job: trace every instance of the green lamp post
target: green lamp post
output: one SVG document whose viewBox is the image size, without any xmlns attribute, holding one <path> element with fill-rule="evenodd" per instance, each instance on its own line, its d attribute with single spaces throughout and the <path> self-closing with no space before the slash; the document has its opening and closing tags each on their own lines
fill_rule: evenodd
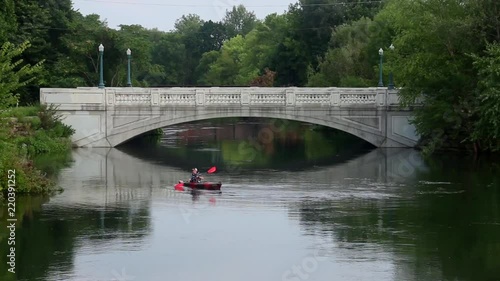
<svg viewBox="0 0 500 281">
<path fill-rule="evenodd" d="M 383 71 L 382 67 L 383 61 L 383 50 L 381 47 L 379 50 L 380 61 L 379 72 L 379 80 L 378 87 L 383 87 Z"/>
<path fill-rule="evenodd" d="M 131 78 L 131 69 L 130 65 L 131 59 L 131 50 L 129 49 L 127 49 L 126 53 L 128 58 L 128 62 L 127 75 L 127 85 L 128 87 L 132 87 Z"/>
<path fill-rule="evenodd" d="M 100 77 L 99 88 L 104 88 L 103 75 L 103 57 L 104 47 L 101 43 L 99 46 L 100 62 Z"/>
<path fill-rule="evenodd" d="M 393 80 L 393 74 L 392 69 L 389 74 L 389 81 L 388 88 L 389 90 L 393 90 L 395 87 Z M 391 44 L 389 48 L 392 52 L 394 49 L 395 48 L 393 44 Z"/>
</svg>

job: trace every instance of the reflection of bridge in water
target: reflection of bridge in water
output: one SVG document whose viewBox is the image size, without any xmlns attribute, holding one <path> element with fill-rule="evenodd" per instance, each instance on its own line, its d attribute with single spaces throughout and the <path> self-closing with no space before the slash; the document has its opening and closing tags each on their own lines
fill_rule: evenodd
<svg viewBox="0 0 500 281">
<path fill-rule="evenodd" d="M 81 148 L 74 151 L 75 164 L 70 168 L 62 171 L 60 178 L 60 185 L 66 188 L 65 192 L 52 200 L 63 205 L 79 205 L 100 206 L 111 205 L 115 206 L 137 204 L 138 207 L 143 204 L 149 205 L 152 198 L 174 198 L 177 194 L 171 192 L 175 183 L 180 179 L 186 179 L 189 175 L 189 171 L 159 163 L 152 160 L 146 161 L 114 148 L 99 148 L 89 149 Z M 310 170 L 291 173 L 285 171 L 288 182 L 313 182 L 338 183 L 344 179 L 355 178 L 364 178 L 381 183 L 393 183 L 411 181 L 416 175 L 419 170 L 423 169 L 423 164 L 417 151 L 406 149 L 377 149 L 367 153 L 329 166 L 314 168 Z M 231 190 L 231 186 L 240 186 L 262 184 L 262 173 L 268 178 L 276 174 L 276 182 L 279 182 L 281 175 L 276 171 L 266 172 L 249 172 L 243 175 L 229 171 L 220 171 L 209 176 L 211 181 L 223 181 L 223 192 Z M 302 186 L 291 186 L 282 192 L 305 191 Z"/>
</svg>

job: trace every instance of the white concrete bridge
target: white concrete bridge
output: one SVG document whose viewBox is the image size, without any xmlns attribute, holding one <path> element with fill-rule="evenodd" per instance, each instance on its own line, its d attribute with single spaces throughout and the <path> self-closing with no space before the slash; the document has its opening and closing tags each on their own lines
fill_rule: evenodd
<svg viewBox="0 0 500 281">
<path fill-rule="evenodd" d="M 213 87 L 209 88 L 129 88 L 77 88 L 73 89 L 41 88 L 40 99 L 41 104 L 52 104 L 58 106 L 58 110 L 64 117 L 63 122 L 73 127 L 76 132 L 72 139 L 76 147 L 114 147 L 134 137 L 152 130 L 176 124 L 214 118 L 235 117 L 260 117 L 293 120 L 327 126 L 352 134 L 378 147 L 414 147 L 419 139 L 414 126 L 408 122 L 412 117 L 411 109 L 404 109 L 399 107 L 397 91 L 384 88 L 264 88 L 257 87 L 239 88 Z"/>
</svg>

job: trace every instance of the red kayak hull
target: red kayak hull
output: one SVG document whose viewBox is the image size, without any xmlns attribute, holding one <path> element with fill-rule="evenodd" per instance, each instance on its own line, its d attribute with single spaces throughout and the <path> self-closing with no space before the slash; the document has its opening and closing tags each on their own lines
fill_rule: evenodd
<svg viewBox="0 0 500 281">
<path fill-rule="evenodd" d="M 220 190 L 222 185 L 221 182 L 216 183 L 214 182 L 206 182 L 196 183 L 184 182 L 182 186 L 187 187 L 195 189 L 215 190 Z"/>
</svg>

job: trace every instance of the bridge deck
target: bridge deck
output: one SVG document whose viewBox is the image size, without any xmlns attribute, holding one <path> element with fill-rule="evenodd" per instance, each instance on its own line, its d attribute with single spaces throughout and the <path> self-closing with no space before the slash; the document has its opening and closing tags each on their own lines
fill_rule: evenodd
<svg viewBox="0 0 500 281">
<path fill-rule="evenodd" d="M 80 106 L 85 106 L 88 111 L 88 105 L 103 106 L 202 106 L 227 106 L 231 105 L 240 106 L 292 106 L 296 107 L 307 106 L 330 106 L 335 107 L 366 106 L 374 107 L 395 105 L 399 105 L 397 90 L 389 91 L 385 88 L 298 88 L 294 87 L 284 88 L 267 88 L 255 87 L 243 88 L 235 87 L 221 88 L 217 87 L 207 88 L 131 88 L 108 88 L 104 89 L 94 88 L 78 88 L 74 89 L 42 88 L 40 98 L 42 103 L 54 103 L 60 105 L 60 109 L 76 109 Z M 102 110 L 100 107 L 95 109 Z"/>
</svg>

